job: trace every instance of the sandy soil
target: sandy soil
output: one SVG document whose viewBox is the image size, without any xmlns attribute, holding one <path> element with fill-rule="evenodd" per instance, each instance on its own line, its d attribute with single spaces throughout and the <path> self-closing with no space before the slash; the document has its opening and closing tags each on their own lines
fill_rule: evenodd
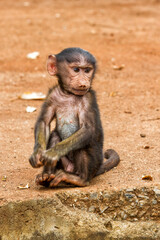
<svg viewBox="0 0 160 240">
<path fill-rule="evenodd" d="M 0 7 L 0 199 L 1 203 L 12 200 L 20 200 L 38 197 L 46 197 L 51 196 L 58 191 L 66 191 L 66 189 L 47 189 L 35 187 L 34 178 L 42 169 L 34 169 L 29 165 L 28 160 L 34 145 L 33 129 L 42 101 L 21 100 L 17 97 L 24 92 L 40 92 L 47 93 L 48 88 L 56 83 L 56 79 L 49 77 L 46 71 L 46 59 L 49 54 L 57 53 L 64 48 L 77 46 L 86 49 L 96 56 L 99 68 L 93 86 L 96 91 L 100 108 L 105 137 L 104 148 L 115 148 L 121 156 L 121 162 L 118 167 L 94 179 L 89 187 L 83 188 L 82 191 L 94 191 L 98 189 L 119 190 L 117 189 L 144 186 L 159 186 L 160 180 L 160 88 L 160 0 L 142 0 L 138 1 L 130 0 L 88 0 L 84 1 L 76 0 L 65 1 L 39 0 L 22 1 L 0 0 Z M 27 59 L 26 54 L 38 50 L 41 56 L 35 60 Z M 143 181 L 141 176 L 145 174 L 153 176 L 153 181 Z M 33 106 L 38 109 L 33 113 L 26 113 L 26 106 Z M 29 184 L 30 188 L 25 190 L 20 190 L 16 188 L 21 184 Z M 113 65 L 124 66 L 122 70 L 115 70 Z M 7 181 L 3 181 L 5 175 Z M 69 191 L 75 191 L 72 187 Z M 140 136 L 145 133 L 145 137 Z"/>
</svg>

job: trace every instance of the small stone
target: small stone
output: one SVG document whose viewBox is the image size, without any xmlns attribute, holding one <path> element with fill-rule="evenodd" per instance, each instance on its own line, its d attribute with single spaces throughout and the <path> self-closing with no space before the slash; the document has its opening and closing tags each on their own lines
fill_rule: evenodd
<svg viewBox="0 0 160 240">
<path fill-rule="evenodd" d="M 112 225 L 110 221 L 104 224 L 104 226 L 105 226 L 107 230 L 111 231 L 112 229 Z"/>
<path fill-rule="evenodd" d="M 131 189 L 126 189 L 126 192 L 134 192 L 134 189 L 130 188 Z"/>
<path fill-rule="evenodd" d="M 141 198 L 150 199 L 148 198 L 150 197 L 146 196 L 140 194 L 136 197 Z"/>
<path fill-rule="evenodd" d="M 135 197 L 135 194 L 133 194 L 125 193 L 125 197 L 128 199 L 131 199 Z"/>
<path fill-rule="evenodd" d="M 157 200 L 152 200 L 152 204 L 155 205 L 157 204 Z"/>
<path fill-rule="evenodd" d="M 128 219 L 127 218 L 127 214 L 126 213 L 122 211 L 121 214 L 121 218 L 124 220 Z"/>
<path fill-rule="evenodd" d="M 147 180 L 152 181 L 153 179 L 151 175 L 143 175 L 142 178 L 142 180 Z"/>
<path fill-rule="evenodd" d="M 116 70 L 121 70 L 126 66 L 123 64 L 119 65 L 120 66 L 116 65 L 113 65 L 113 69 Z"/>
<path fill-rule="evenodd" d="M 27 114 L 28 113 L 32 113 L 32 112 L 36 111 L 36 108 L 31 106 L 27 106 L 26 109 Z"/>
<path fill-rule="evenodd" d="M 94 212 L 95 208 L 94 206 L 90 206 L 88 210 L 90 212 Z"/>
<path fill-rule="evenodd" d="M 97 200 L 98 199 L 98 195 L 95 191 L 95 193 L 90 193 L 90 199 L 93 200 Z"/>
<path fill-rule="evenodd" d="M 3 176 L 2 177 L 2 181 L 7 181 L 7 176 L 5 175 Z"/>
<path fill-rule="evenodd" d="M 100 207 L 100 212 L 103 213 L 108 209 L 108 206 L 104 206 L 106 207 Z"/>
<path fill-rule="evenodd" d="M 160 197 L 160 189 L 156 188 L 154 188 L 153 191 L 155 192 L 156 196 Z"/>
<path fill-rule="evenodd" d="M 84 201 L 88 201 L 90 199 L 88 197 L 84 197 L 83 199 Z"/>
<path fill-rule="evenodd" d="M 142 207 L 146 204 L 146 201 L 142 200 L 140 201 L 139 202 L 139 206 Z"/>
<path fill-rule="evenodd" d="M 132 112 L 128 110 L 125 110 L 124 113 L 128 114 L 132 114 Z"/>
<path fill-rule="evenodd" d="M 29 53 L 28 53 L 26 57 L 29 59 L 35 59 L 39 57 L 40 53 L 37 51 Z"/>
<path fill-rule="evenodd" d="M 143 133 L 139 135 L 143 138 L 147 137 L 146 136 L 146 134 L 143 134 Z"/>
<path fill-rule="evenodd" d="M 145 145 L 144 148 L 145 149 L 149 149 L 151 147 L 149 145 Z"/>
<path fill-rule="evenodd" d="M 111 197 L 110 196 L 108 193 L 104 193 L 103 196 L 104 199 L 107 198 Z"/>
</svg>

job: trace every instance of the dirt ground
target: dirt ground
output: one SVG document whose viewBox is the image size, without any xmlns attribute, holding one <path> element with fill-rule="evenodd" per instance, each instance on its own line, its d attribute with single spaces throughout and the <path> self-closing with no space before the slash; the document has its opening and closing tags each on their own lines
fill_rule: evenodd
<svg viewBox="0 0 160 240">
<path fill-rule="evenodd" d="M 40 92 L 47 93 L 48 88 L 56 83 L 56 79 L 49 76 L 46 70 L 46 60 L 48 55 L 56 53 L 67 47 L 80 47 L 86 49 L 96 56 L 98 63 L 98 70 L 92 87 L 96 90 L 105 136 L 104 149 L 113 148 L 120 154 L 121 162 L 118 167 L 94 179 L 89 187 L 83 188 L 82 191 L 92 191 L 99 189 L 118 190 L 122 188 L 160 186 L 160 146 L 159 142 L 160 136 L 160 1 L 156 0 L 88 0 L 84 1 L 76 0 L 67 1 L 63 0 L 34 0 L 24 1 L 0 0 L 0 7 L 0 200 L 1 204 L 8 201 L 51 196 L 58 191 L 66 191 L 66 189 L 46 189 L 35 186 L 34 178 L 42 169 L 34 169 L 29 165 L 28 160 L 34 146 L 34 126 L 42 101 L 28 100 L 21 100 L 17 97 L 25 92 Z M 36 60 L 27 59 L 26 54 L 37 51 L 41 54 Z M 37 108 L 36 112 L 26 113 L 26 106 L 33 106 Z M 25 190 L 20 190 L 16 188 L 21 184 L 29 184 L 30 188 Z M 141 176 L 146 174 L 152 176 L 153 181 L 144 181 Z M 118 68 L 122 65 L 124 69 L 118 70 L 114 69 L 115 64 Z M 75 191 L 72 187 L 69 191 Z"/>
</svg>

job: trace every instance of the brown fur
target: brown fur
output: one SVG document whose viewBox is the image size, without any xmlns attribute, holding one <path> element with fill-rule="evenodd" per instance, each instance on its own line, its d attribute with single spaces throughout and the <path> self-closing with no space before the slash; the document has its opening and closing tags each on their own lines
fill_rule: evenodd
<svg viewBox="0 0 160 240">
<path fill-rule="evenodd" d="M 113 150 L 109 150 L 106 154 L 107 161 L 103 164 L 103 131 L 101 123 L 99 111 L 96 99 L 95 92 L 91 89 L 91 85 L 96 69 L 96 62 L 94 57 L 89 53 L 81 49 L 74 48 L 76 49 L 67 49 L 56 55 L 50 55 L 48 59 L 47 68 L 49 73 L 58 77 L 59 85 L 50 90 L 47 98 L 42 107 L 41 112 L 35 126 L 35 142 L 34 151 L 30 158 L 30 162 L 33 167 L 37 167 L 44 166 L 41 174 L 37 175 L 36 180 L 37 184 L 54 187 L 64 182 L 78 186 L 86 186 L 93 177 L 111 169 L 119 163 L 119 155 Z M 54 118 L 56 121 L 56 128 L 50 133 L 50 124 Z"/>
</svg>

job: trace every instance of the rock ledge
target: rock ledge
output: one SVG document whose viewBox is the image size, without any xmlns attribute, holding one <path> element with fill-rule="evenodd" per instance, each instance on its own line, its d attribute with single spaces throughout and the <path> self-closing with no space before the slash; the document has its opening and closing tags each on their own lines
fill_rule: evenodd
<svg viewBox="0 0 160 240">
<path fill-rule="evenodd" d="M 73 192 L 66 190 L 65 192 L 55 193 L 54 197 L 45 199 L 45 198 L 34 199 L 25 201 L 10 202 L 0 207 L 0 240 L 45 240 L 83 240 L 98 239 L 96 240 L 115 239 L 160 239 L 160 190 L 158 187 L 150 188 L 143 187 L 143 188 L 124 189 L 119 191 L 99 191 L 87 193 L 77 189 Z"/>
</svg>

